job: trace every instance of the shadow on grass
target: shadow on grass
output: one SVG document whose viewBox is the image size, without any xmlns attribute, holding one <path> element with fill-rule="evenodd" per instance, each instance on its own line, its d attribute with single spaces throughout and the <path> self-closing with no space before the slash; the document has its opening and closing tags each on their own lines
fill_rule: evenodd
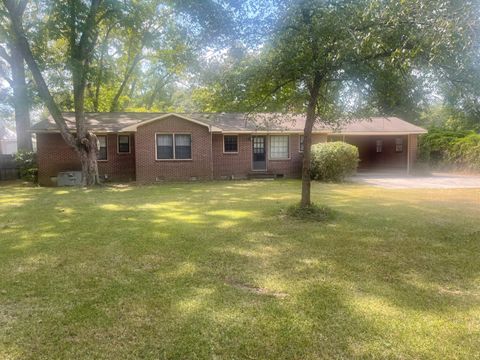
<svg viewBox="0 0 480 360">
<path fill-rule="evenodd" d="M 182 358 L 192 357 L 293 358 L 393 356 L 419 357 L 433 353 L 438 343 L 408 350 L 416 340 L 403 338 L 393 324 L 416 321 L 418 314 L 433 317 L 471 311 L 479 304 L 474 284 L 480 272 L 475 253 L 479 245 L 469 234 L 475 231 L 473 217 L 469 221 L 461 214 L 451 214 L 444 225 L 430 226 L 431 214 L 447 214 L 448 210 L 421 198 L 413 199 L 391 192 L 383 193 L 356 187 L 326 186 L 314 192 L 315 199 L 334 208 L 337 214 L 334 220 L 326 224 L 298 222 L 278 217 L 278 209 L 298 200 L 297 182 L 241 182 L 177 185 L 124 189 L 63 190 L 53 189 L 14 189 L 0 196 L 1 205 L 0 224 L 11 224 L 0 230 L 1 287 L 0 302 L 7 310 L 0 318 L 0 340 L 26 358 L 35 356 L 86 357 L 108 353 L 113 358 L 128 356 Z M 274 297 L 271 293 L 282 293 L 285 297 Z"/>
</svg>

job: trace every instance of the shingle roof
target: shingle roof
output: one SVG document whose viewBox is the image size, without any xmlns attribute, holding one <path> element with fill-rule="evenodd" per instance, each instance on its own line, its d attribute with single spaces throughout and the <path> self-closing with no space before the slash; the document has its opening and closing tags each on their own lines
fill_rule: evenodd
<svg viewBox="0 0 480 360">
<path fill-rule="evenodd" d="M 250 115 L 243 113 L 185 113 L 179 114 L 155 113 L 115 112 L 113 113 L 86 113 L 86 119 L 91 130 L 98 132 L 110 132 L 135 131 L 137 126 L 170 115 L 176 115 L 208 126 L 214 132 L 245 132 L 268 131 L 302 132 L 305 124 L 305 116 L 293 114 L 275 114 L 271 113 Z M 313 131 L 326 133 L 337 132 L 341 134 L 392 133 L 425 133 L 426 130 L 396 117 L 375 117 L 350 121 L 337 129 L 317 123 Z M 32 131 L 56 131 L 57 127 L 52 118 L 48 117 L 32 127 Z M 63 113 L 64 117 L 69 127 L 73 129 L 75 124 L 74 113 Z"/>
</svg>

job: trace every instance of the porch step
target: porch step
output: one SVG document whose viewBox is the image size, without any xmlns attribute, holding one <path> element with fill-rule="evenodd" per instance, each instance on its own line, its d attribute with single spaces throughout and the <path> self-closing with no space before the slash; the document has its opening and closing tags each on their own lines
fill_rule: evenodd
<svg viewBox="0 0 480 360">
<path fill-rule="evenodd" d="M 248 174 L 248 179 L 259 179 L 272 180 L 278 178 L 282 178 L 283 176 L 283 174 L 279 174 L 263 172 L 253 172 Z"/>
</svg>

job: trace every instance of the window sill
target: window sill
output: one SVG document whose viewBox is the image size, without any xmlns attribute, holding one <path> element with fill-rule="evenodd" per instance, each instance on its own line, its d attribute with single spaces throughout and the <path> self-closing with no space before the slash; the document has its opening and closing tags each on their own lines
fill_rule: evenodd
<svg viewBox="0 0 480 360">
<path fill-rule="evenodd" d="M 155 159 L 156 162 L 184 162 L 193 161 L 193 159 Z"/>
<path fill-rule="evenodd" d="M 290 158 L 285 158 L 273 159 L 269 158 L 269 161 L 288 161 L 292 159 Z"/>
<path fill-rule="evenodd" d="M 223 152 L 224 155 L 238 155 L 239 154 L 238 150 L 237 152 Z"/>
</svg>

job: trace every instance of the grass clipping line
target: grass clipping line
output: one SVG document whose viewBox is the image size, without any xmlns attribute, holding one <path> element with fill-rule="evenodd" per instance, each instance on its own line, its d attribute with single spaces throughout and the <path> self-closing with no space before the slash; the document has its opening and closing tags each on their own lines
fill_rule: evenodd
<svg viewBox="0 0 480 360">
<path fill-rule="evenodd" d="M 332 209 L 326 206 L 320 206 L 315 204 L 305 207 L 300 206 L 300 204 L 296 204 L 288 207 L 285 212 L 288 217 L 298 220 L 312 221 L 323 222 L 330 220 L 334 218 L 334 213 Z"/>
</svg>

